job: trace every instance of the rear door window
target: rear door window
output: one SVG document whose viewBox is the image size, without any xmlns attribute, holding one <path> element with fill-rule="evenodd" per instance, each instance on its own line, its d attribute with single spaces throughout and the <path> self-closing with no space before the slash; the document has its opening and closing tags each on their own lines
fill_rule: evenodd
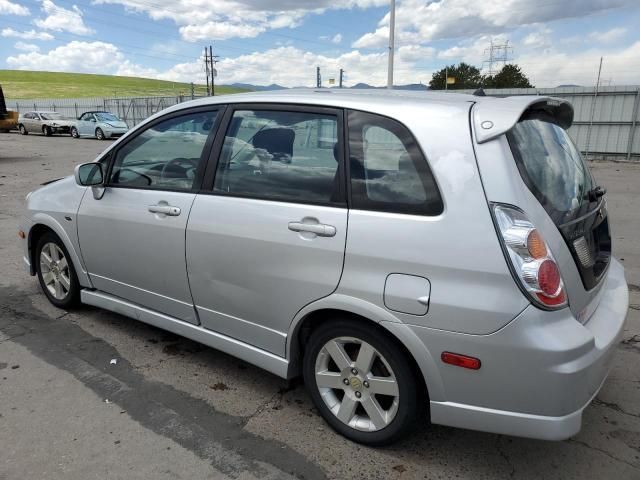
<svg viewBox="0 0 640 480">
<path fill-rule="evenodd" d="M 383 211 L 408 214 L 437 215 L 443 212 L 443 204 L 435 181 L 428 164 L 415 139 L 405 126 L 394 120 L 377 115 L 356 111 L 350 111 L 348 117 L 351 195 L 353 207 L 357 209 Z"/>
</svg>

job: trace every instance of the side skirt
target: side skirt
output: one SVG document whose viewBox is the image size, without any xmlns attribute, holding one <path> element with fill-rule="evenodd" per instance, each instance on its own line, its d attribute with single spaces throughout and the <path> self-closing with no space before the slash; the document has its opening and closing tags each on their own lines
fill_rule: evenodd
<svg viewBox="0 0 640 480">
<path fill-rule="evenodd" d="M 287 374 L 289 363 L 286 359 L 229 337 L 148 309 L 114 296 L 102 292 L 85 289 L 81 291 L 81 301 L 86 304 L 109 310 L 171 332 L 221 351 L 259 367 L 279 377 L 287 378 Z"/>
</svg>

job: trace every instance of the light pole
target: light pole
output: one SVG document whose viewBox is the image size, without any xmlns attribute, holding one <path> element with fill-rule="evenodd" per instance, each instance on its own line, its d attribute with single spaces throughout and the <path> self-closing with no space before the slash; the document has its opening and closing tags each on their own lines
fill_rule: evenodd
<svg viewBox="0 0 640 480">
<path fill-rule="evenodd" d="M 390 5 L 390 14 L 389 37 L 388 67 L 388 73 L 387 86 L 388 90 L 393 88 L 393 77 L 394 55 L 395 17 L 395 0 L 391 0 Z"/>
</svg>

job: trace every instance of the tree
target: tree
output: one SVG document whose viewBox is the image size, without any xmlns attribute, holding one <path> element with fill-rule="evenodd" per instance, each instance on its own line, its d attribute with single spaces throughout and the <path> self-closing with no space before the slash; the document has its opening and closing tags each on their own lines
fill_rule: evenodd
<svg viewBox="0 0 640 480">
<path fill-rule="evenodd" d="M 436 90 L 445 90 L 445 76 L 452 77 L 455 79 L 455 83 L 447 86 L 447 89 L 474 89 L 481 86 L 483 78 L 479 69 L 463 62 L 458 65 L 451 65 L 434 73 L 429 84 L 431 89 Z"/>
<path fill-rule="evenodd" d="M 495 76 L 487 76 L 484 78 L 483 87 L 488 88 L 533 88 L 533 87 L 518 65 L 514 64 L 506 64 Z"/>
</svg>

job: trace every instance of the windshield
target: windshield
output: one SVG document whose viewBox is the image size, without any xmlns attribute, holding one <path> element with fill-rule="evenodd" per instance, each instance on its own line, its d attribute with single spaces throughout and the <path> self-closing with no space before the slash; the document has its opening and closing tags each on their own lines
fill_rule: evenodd
<svg viewBox="0 0 640 480">
<path fill-rule="evenodd" d="M 110 122 L 117 122 L 121 121 L 118 117 L 110 113 L 96 113 L 95 115 L 99 121 Z"/>
<path fill-rule="evenodd" d="M 581 155 L 566 131 L 554 122 L 552 117 L 542 114 L 531 114 L 520 120 L 513 129 L 506 134 L 521 174 L 526 184 L 555 222 L 560 225 L 589 211 L 589 192 L 595 185 L 592 176 Z"/>
<path fill-rule="evenodd" d="M 61 115 L 61 114 L 53 112 L 49 113 L 41 113 L 40 115 L 42 119 L 47 120 L 60 120 L 65 118 Z"/>
</svg>

